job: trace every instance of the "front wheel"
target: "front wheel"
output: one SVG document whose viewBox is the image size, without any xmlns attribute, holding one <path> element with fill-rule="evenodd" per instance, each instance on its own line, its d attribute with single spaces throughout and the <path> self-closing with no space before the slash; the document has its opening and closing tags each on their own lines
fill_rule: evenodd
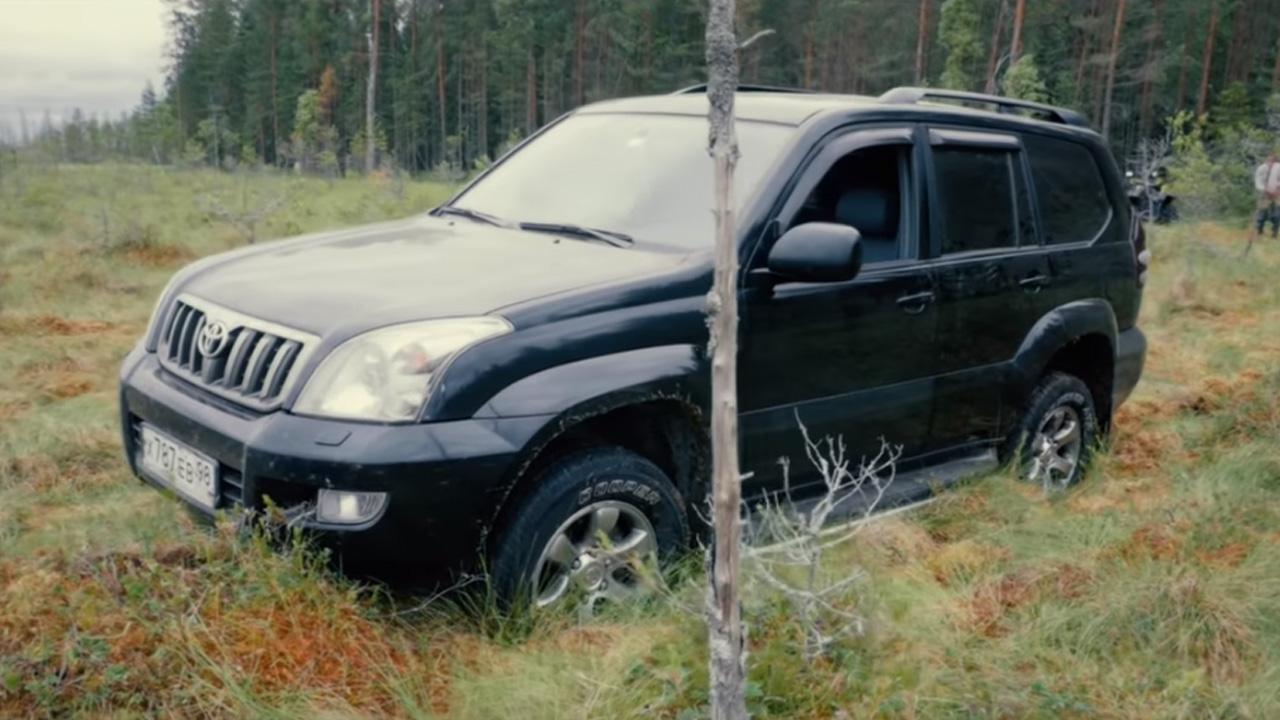
<svg viewBox="0 0 1280 720">
<path fill-rule="evenodd" d="M 1097 414 L 1090 390 L 1079 378 L 1060 372 L 1054 372 L 1045 377 L 1033 392 L 1023 417 L 1009 439 L 1008 451 L 1021 451 L 1020 471 L 1023 478 L 1050 488 L 1066 488 L 1079 481 L 1087 465 L 1098 430 Z"/>
<path fill-rule="evenodd" d="M 622 448 L 610 447 L 580 451 L 555 462 L 535 479 L 535 489 L 521 500 L 500 539 L 495 552 L 491 577 L 499 598 L 505 605 L 548 607 L 579 599 L 584 610 L 591 611 L 602 601 L 622 601 L 646 592 L 645 582 L 637 572 L 636 564 L 664 560 L 683 549 L 688 541 L 688 525 L 683 501 L 666 475 L 649 460 Z"/>
</svg>

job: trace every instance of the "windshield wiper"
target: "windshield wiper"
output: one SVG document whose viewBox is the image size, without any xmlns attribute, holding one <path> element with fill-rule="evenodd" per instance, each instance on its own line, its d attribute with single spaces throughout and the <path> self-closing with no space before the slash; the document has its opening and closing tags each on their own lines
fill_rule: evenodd
<svg viewBox="0 0 1280 720">
<path fill-rule="evenodd" d="M 530 231 L 563 234 L 596 239 L 617 247 L 631 247 L 635 242 L 631 236 L 619 232 L 595 229 L 572 224 L 532 222 L 522 222 L 517 226 L 521 229 Z"/>
<path fill-rule="evenodd" d="M 437 215 L 454 215 L 464 217 L 500 227 L 512 227 L 511 223 L 495 216 L 466 208 L 455 206 L 441 206 L 433 212 Z"/>
</svg>

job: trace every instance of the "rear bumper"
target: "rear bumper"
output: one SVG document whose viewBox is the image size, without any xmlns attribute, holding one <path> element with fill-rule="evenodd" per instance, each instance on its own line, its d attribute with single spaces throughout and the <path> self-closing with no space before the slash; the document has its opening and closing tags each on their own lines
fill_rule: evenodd
<svg viewBox="0 0 1280 720">
<path fill-rule="evenodd" d="M 1117 341 L 1112 403 L 1113 409 L 1119 407 L 1129 398 L 1140 379 L 1144 368 L 1147 349 L 1147 342 L 1144 334 L 1136 327 L 1119 333 Z"/>
<path fill-rule="evenodd" d="M 165 487 L 137 464 L 139 426 L 142 421 L 217 461 L 220 481 L 217 509 L 262 509 L 266 495 L 283 507 L 313 501 L 318 488 L 388 493 L 388 503 L 380 516 L 361 526 L 339 526 L 308 522 L 301 523 L 323 546 L 332 549 L 345 570 L 362 575 L 436 583 L 476 568 L 488 524 L 511 478 L 511 468 L 523 448 L 548 419 L 540 417 L 477 420 L 409 425 L 380 425 L 298 417 L 281 411 L 260 416 L 229 405 L 167 374 L 152 355 L 137 349 L 128 356 L 121 371 L 120 408 L 125 454 L 134 474 L 152 486 Z M 209 512 L 189 503 L 193 511 Z"/>
</svg>

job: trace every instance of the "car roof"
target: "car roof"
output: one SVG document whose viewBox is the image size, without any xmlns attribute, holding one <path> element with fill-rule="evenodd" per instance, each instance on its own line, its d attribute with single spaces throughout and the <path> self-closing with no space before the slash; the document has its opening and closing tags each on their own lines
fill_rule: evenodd
<svg viewBox="0 0 1280 720">
<path fill-rule="evenodd" d="M 904 116 L 919 115 L 921 120 L 948 120 L 989 125 L 993 122 L 1012 126 L 1049 128 L 1069 134 L 1097 135 L 1083 118 L 1068 110 L 1029 103 L 1024 105 L 1062 114 L 1062 122 L 1052 122 L 1022 115 L 969 107 L 945 101 L 945 95 L 953 95 L 953 100 L 1018 104 L 1020 101 L 968 93 L 951 93 L 940 91 L 943 101 L 932 101 L 925 97 L 912 97 L 911 93 L 934 95 L 932 91 L 908 88 L 895 90 L 880 97 L 848 94 L 818 93 L 777 88 L 764 89 L 750 87 L 739 89 L 735 97 L 735 119 L 798 126 L 818 115 L 838 111 L 878 110 L 899 113 Z M 697 87 L 671 94 L 639 96 L 600 101 L 580 108 L 574 112 L 585 114 L 660 114 L 706 116 L 710 108 L 706 93 Z"/>
</svg>

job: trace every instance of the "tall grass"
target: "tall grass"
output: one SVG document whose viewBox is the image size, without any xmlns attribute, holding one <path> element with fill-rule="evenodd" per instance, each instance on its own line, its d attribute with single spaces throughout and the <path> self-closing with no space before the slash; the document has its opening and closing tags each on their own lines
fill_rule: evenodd
<svg viewBox="0 0 1280 720">
<path fill-rule="evenodd" d="M 211 215 L 200 200 L 221 192 L 224 203 L 288 193 L 289 201 L 259 228 L 262 238 L 414 213 L 441 201 L 450 189 L 432 184 L 358 179 L 332 181 L 104 166 L 27 168 L 0 187 L 0 716 L 539 718 L 694 718 L 706 713 L 705 647 L 699 619 L 664 603 L 624 610 L 587 625 L 556 615 L 514 626 L 480 608 L 479 617 L 436 606 L 417 611 L 330 574 L 304 546 L 275 550 L 258 538 L 195 528 L 171 500 L 142 487 L 123 470 L 114 412 L 116 365 L 144 327 L 155 296 L 174 269 L 189 259 L 244 243 L 241 231 Z M 775 597 L 749 597 L 751 709 L 760 718 L 1280 718 L 1280 452 L 1275 449 L 1280 368 L 1280 247 L 1264 244 L 1242 263 L 1244 228 L 1207 225 L 1157 230 L 1150 239 L 1157 259 L 1142 316 L 1152 347 L 1143 383 L 1119 415 L 1115 435 L 1080 488 L 1050 498 L 1002 473 L 973 482 L 918 512 L 871 524 L 841 559 L 868 569 L 871 583 L 856 590 L 871 631 L 813 664 L 801 657 L 802 631 Z M 1190 291 L 1178 280 L 1190 265 L 1196 276 Z"/>
</svg>

